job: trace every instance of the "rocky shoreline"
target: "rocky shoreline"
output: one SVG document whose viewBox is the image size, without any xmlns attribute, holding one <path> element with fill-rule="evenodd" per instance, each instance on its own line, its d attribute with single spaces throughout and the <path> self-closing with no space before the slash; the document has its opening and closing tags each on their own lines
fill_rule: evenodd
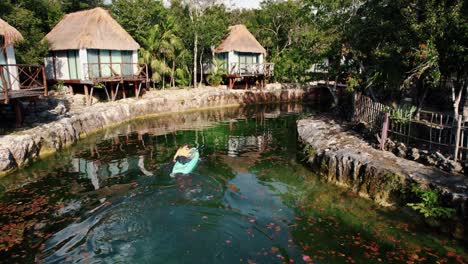
<svg viewBox="0 0 468 264">
<path fill-rule="evenodd" d="M 136 118 L 167 113 L 172 113 L 228 106 L 238 106 L 261 103 L 291 102 L 307 100 L 317 95 L 317 89 L 313 87 L 306 88 L 288 87 L 281 85 L 271 85 L 263 90 L 230 90 L 219 88 L 206 87 L 198 89 L 187 89 L 156 91 L 149 92 L 142 98 L 138 99 L 132 98 L 106 103 L 98 103 L 90 107 L 84 108 L 80 111 L 65 113 L 58 120 L 39 125 L 33 128 L 0 137 L 0 175 L 4 175 L 25 166 L 40 156 L 50 154 L 74 143 L 92 133 Z"/>
<path fill-rule="evenodd" d="M 444 204 L 457 210 L 457 223 L 452 226 L 450 232 L 458 237 L 465 238 L 466 234 L 464 226 L 468 218 L 468 178 L 460 174 L 448 173 L 441 170 L 423 165 L 414 161 L 404 159 L 396 156 L 392 153 L 375 149 L 356 133 L 348 129 L 346 125 L 325 116 L 314 116 L 298 121 L 298 128 L 299 140 L 304 145 L 305 159 L 307 164 L 318 172 L 321 178 L 328 182 L 348 188 L 361 196 L 369 198 L 384 206 L 393 205 L 403 202 L 402 191 L 410 188 L 411 184 L 416 183 L 421 186 L 435 189 L 441 192 Z"/>
</svg>

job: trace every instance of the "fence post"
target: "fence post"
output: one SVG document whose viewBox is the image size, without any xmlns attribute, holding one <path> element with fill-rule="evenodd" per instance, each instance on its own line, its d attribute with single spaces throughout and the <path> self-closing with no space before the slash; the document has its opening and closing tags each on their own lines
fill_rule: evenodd
<svg viewBox="0 0 468 264">
<path fill-rule="evenodd" d="M 380 144 L 380 148 L 383 152 L 385 149 L 385 144 L 387 140 L 388 133 L 389 115 L 390 115 L 389 112 L 386 112 L 382 126 L 381 136 L 380 137 L 377 135 L 378 140 Z"/>
<path fill-rule="evenodd" d="M 457 121 L 455 144 L 454 159 L 454 161 L 456 161 L 458 160 L 459 148 L 460 141 L 461 127 L 462 120 L 463 116 L 461 115 L 459 115 Z"/>
</svg>

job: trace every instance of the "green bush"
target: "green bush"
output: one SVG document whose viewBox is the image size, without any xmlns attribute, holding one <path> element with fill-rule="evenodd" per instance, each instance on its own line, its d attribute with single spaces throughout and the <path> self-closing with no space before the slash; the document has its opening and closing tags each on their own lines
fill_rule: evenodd
<svg viewBox="0 0 468 264">
<path fill-rule="evenodd" d="M 441 206 L 439 199 L 440 193 L 435 190 L 422 190 L 417 184 L 413 184 L 411 190 L 419 198 L 420 202 L 416 203 L 407 203 L 407 207 L 408 206 L 422 214 L 426 218 L 448 218 L 452 217 L 455 212 L 454 208 L 449 208 Z"/>
<path fill-rule="evenodd" d="M 216 58 L 214 58 L 213 61 L 213 65 L 211 71 L 210 69 L 210 74 L 207 78 L 207 82 L 212 86 L 219 86 L 223 81 L 223 76 L 226 75 L 226 72 L 224 68 L 224 62 Z"/>
</svg>

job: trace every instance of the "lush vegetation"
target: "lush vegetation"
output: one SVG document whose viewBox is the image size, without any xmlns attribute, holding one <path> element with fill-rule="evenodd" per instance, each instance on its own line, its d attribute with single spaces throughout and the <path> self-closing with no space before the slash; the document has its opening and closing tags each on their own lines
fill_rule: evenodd
<svg viewBox="0 0 468 264">
<path fill-rule="evenodd" d="M 468 83 L 468 71 L 466 65 L 468 61 L 467 45 L 468 41 L 468 3 L 462 0 L 383 0 L 375 1 L 353 0 L 308 0 L 284 1 L 264 0 L 259 10 L 229 9 L 220 0 L 172 0 L 168 5 L 159 0 L 114 0 L 106 6 L 101 0 L 8 0 L 0 2 L 0 16 L 23 33 L 26 39 L 18 48 L 18 61 L 32 63 L 40 62 L 46 50 L 46 44 L 37 44 L 65 13 L 97 6 L 104 6 L 142 46 L 141 55 L 143 61 L 151 65 L 153 82 L 160 87 L 192 84 L 196 85 L 208 70 L 203 68 L 211 62 L 213 49 L 225 35 L 229 25 L 241 23 L 246 25 L 267 50 L 269 61 L 276 63 L 275 80 L 285 82 L 306 82 L 315 78 L 345 82 L 353 89 L 359 89 L 380 100 L 395 101 L 407 96 L 412 97 L 416 106 L 422 106 L 426 98 L 444 98 L 456 112 Z M 314 74 L 307 70 L 313 65 L 325 62 L 326 73 Z M 449 96 L 439 97 L 441 93 Z"/>
</svg>

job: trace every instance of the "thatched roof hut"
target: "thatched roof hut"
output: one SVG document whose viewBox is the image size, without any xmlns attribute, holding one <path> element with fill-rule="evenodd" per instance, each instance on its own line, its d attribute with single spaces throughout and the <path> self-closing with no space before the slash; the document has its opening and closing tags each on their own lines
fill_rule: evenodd
<svg viewBox="0 0 468 264">
<path fill-rule="evenodd" d="M 230 33 L 228 35 L 215 50 L 216 53 L 221 53 L 234 51 L 236 52 L 240 52 L 257 53 L 266 54 L 266 50 L 256 39 L 249 31 L 245 25 L 238 25 L 230 26 L 229 29 Z"/>
<path fill-rule="evenodd" d="M 99 7 L 93 9 L 67 14 L 44 38 L 50 42 L 50 50 L 68 50 L 91 49 L 116 50 L 138 50 L 140 46 L 122 27 L 118 22 L 114 20 L 108 11 Z"/>
<path fill-rule="evenodd" d="M 23 40 L 23 38 L 20 32 L 16 29 L 3 20 L 1 18 L 0 20 L 0 36 L 2 36 L 3 40 L 3 44 L 4 45 L 0 46 L 1 48 L 5 48 L 7 46 L 11 45 L 15 42 Z"/>
<path fill-rule="evenodd" d="M 48 80 L 59 80 L 69 83 L 80 83 L 91 79 L 100 78 L 109 78 L 117 76 L 131 76 L 138 71 L 137 63 L 138 61 L 138 50 L 141 46 L 123 28 L 110 14 L 107 10 L 98 7 L 93 9 L 71 13 L 64 16 L 60 22 L 43 38 L 49 42 L 49 55 L 45 58 L 46 72 Z"/>
</svg>

